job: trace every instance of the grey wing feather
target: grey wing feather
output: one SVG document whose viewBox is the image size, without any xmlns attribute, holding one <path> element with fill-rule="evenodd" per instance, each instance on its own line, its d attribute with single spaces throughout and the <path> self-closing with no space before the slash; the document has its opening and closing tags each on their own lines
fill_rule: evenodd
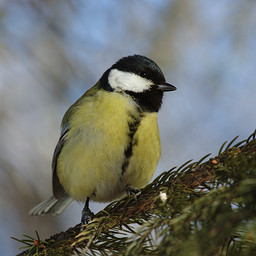
<svg viewBox="0 0 256 256">
<path fill-rule="evenodd" d="M 62 185 L 61 184 L 57 175 L 57 169 L 56 171 L 58 157 L 61 151 L 64 144 L 65 144 L 65 140 L 69 130 L 69 126 L 68 125 L 63 128 L 63 129 L 59 140 L 54 151 L 52 162 L 52 179 L 53 193 L 55 198 L 60 199 L 67 195 Z"/>
<path fill-rule="evenodd" d="M 32 215 L 42 215 L 49 214 L 53 216 L 57 215 L 63 212 L 73 201 L 73 199 L 66 194 L 63 198 L 59 199 L 57 199 L 53 196 L 37 205 L 32 209 L 30 210 L 29 214 Z"/>
<path fill-rule="evenodd" d="M 69 130 L 67 125 L 63 130 L 60 138 L 55 149 L 52 162 L 52 167 L 53 173 L 52 177 L 53 185 L 53 192 L 54 196 L 51 196 L 49 199 L 42 202 L 34 207 L 29 213 L 31 215 L 42 215 L 49 214 L 54 216 L 59 214 L 63 212 L 73 201 L 73 199 L 66 193 L 59 180 L 56 169 L 57 167 L 57 160 L 63 146 L 64 145 L 66 136 Z"/>
</svg>

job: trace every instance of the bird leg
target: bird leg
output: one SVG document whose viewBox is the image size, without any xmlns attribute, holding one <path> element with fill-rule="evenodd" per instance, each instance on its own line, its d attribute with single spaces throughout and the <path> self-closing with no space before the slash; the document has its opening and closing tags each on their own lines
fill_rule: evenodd
<svg viewBox="0 0 256 256">
<path fill-rule="evenodd" d="M 81 223 L 82 229 L 83 227 L 83 226 L 87 224 L 92 220 L 94 216 L 93 212 L 89 209 L 89 199 L 91 198 L 87 197 L 84 207 L 82 211 Z"/>
</svg>

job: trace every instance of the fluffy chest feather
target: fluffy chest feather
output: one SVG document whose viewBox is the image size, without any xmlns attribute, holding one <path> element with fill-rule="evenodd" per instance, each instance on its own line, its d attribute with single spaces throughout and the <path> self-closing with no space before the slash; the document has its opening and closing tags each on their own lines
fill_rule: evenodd
<svg viewBox="0 0 256 256">
<path fill-rule="evenodd" d="M 70 130 L 67 136 L 67 140 L 59 156 L 57 167 L 57 173 L 61 183 L 64 188 L 74 199 L 84 201 L 87 196 L 96 201 L 110 201 L 121 196 L 125 191 L 126 186 L 129 185 L 140 188 L 149 182 L 154 172 L 160 156 L 160 145 L 156 113 L 142 113 L 134 102 L 130 97 L 117 93 L 112 93 L 101 91 L 93 97 L 87 97 L 83 101 L 77 108 L 75 113 L 70 121 Z"/>
</svg>

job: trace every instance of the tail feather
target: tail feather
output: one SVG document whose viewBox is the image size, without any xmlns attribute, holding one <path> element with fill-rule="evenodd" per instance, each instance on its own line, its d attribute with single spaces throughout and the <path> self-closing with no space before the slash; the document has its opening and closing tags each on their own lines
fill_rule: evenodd
<svg viewBox="0 0 256 256">
<path fill-rule="evenodd" d="M 43 215 L 48 214 L 54 216 L 59 214 L 63 212 L 73 201 L 73 199 L 67 195 L 66 196 L 60 199 L 57 199 L 53 196 L 52 196 L 47 200 L 44 201 L 37 205 L 32 209 L 30 210 L 29 214 L 32 215 Z"/>
</svg>

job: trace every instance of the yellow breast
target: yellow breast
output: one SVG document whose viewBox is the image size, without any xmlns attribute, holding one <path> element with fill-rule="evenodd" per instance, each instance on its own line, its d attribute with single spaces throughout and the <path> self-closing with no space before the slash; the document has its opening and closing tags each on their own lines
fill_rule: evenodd
<svg viewBox="0 0 256 256">
<path fill-rule="evenodd" d="M 70 130 L 67 136 L 67 140 L 59 156 L 57 164 L 57 174 L 62 185 L 69 195 L 77 200 L 83 201 L 88 197 L 96 201 L 110 201 L 123 195 L 128 185 L 138 188 L 145 186 L 151 180 L 160 156 L 160 142 L 157 121 L 157 113 L 142 113 L 138 111 L 138 107 L 130 97 L 119 93 L 107 92 L 103 90 L 99 90 L 93 97 L 85 97 L 77 107 L 70 120 Z M 127 149 L 131 144 L 131 140 L 129 123 L 133 122 L 133 118 L 141 120 L 132 139 L 133 140 L 131 154 L 128 158 L 125 153 Z M 127 163 L 124 169 L 124 162 Z"/>
</svg>

